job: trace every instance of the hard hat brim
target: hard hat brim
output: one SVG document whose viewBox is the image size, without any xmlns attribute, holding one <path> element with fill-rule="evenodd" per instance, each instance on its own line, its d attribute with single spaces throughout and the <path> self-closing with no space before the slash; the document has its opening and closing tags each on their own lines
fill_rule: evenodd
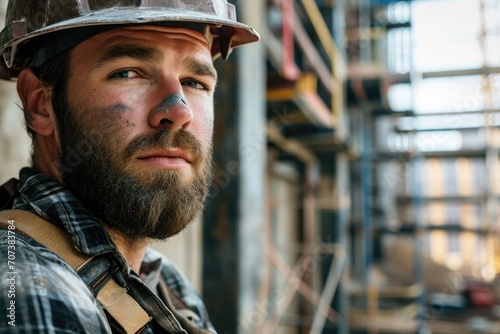
<svg viewBox="0 0 500 334">
<path fill-rule="evenodd" d="M 214 15 L 187 10 L 156 8 L 111 8 L 93 12 L 57 23 L 48 25 L 47 26 L 32 32 L 26 32 L 20 33 L 13 28 L 8 26 L 0 33 L 0 44 L 4 47 L 0 50 L 0 54 L 6 53 L 10 49 L 13 57 L 18 46 L 29 40 L 42 38 L 45 35 L 68 29 L 79 28 L 94 26 L 107 26 L 145 24 L 170 24 L 181 23 L 185 26 L 189 26 L 189 23 L 198 24 L 203 24 L 219 28 L 231 29 L 231 36 L 230 47 L 232 48 L 258 41 L 260 36 L 253 28 L 248 25 Z M 16 76 L 15 72 L 10 69 L 0 69 L 0 78 L 7 79 L 5 71 L 14 73 L 7 74 L 9 77 Z"/>
</svg>

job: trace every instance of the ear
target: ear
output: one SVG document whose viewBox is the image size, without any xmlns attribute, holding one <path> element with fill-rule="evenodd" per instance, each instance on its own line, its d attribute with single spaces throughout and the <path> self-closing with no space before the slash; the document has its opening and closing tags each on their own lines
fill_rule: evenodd
<svg viewBox="0 0 500 334">
<path fill-rule="evenodd" d="M 26 121 L 28 126 L 40 135 L 47 136 L 54 134 L 56 127 L 56 121 L 54 111 L 53 113 L 51 98 L 52 94 L 50 90 L 46 88 L 30 69 L 25 69 L 19 74 L 17 82 L 17 90 L 23 105 Z"/>
</svg>

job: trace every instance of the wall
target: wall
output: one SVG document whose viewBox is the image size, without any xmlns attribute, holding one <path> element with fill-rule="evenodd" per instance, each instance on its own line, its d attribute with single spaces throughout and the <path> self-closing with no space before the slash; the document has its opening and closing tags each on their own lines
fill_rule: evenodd
<svg viewBox="0 0 500 334">
<path fill-rule="evenodd" d="M 19 168 L 29 163 L 29 157 L 31 141 L 27 134 L 24 126 L 22 113 L 19 107 L 20 103 L 17 97 L 15 82 L 0 81 L 0 184 L 13 177 L 17 177 Z M 7 0 L 0 0 L 0 26 L 4 26 L 5 9 L 7 4 Z"/>
</svg>

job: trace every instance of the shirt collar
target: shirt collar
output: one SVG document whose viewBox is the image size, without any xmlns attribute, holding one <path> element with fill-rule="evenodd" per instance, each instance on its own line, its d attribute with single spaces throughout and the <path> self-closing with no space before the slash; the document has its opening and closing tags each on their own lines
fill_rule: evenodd
<svg viewBox="0 0 500 334">
<path fill-rule="evenodd" d="M 108 252 L 119 253 L 108 235 L 95 216 L 67 189 L 47 176 L 30 168 L 23 168 L 20 172 L 20 177 L 18 187 L 21 197 L 16 199 L 14 203 L 14 209 L 21 209 L 34 211 L 42 217 L 63 228 L 71 235 L 74 244 L 77 249 L 84 254 L 93 256 Z M 125 261 L 120 254 L 119 259 Z"/>
</svg>

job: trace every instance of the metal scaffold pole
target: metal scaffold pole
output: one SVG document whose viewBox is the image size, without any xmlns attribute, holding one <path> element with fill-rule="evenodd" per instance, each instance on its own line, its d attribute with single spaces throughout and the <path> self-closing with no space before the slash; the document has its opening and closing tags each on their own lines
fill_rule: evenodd
<svg viewBox="0 0 500 334">
<path fill-rule="evenodd" d="M 411 172 L 413 196 L 414 198 L 413 204 L 414 236 L 413 243 L 414 283 L 418 286 L 422 287 L 422 292 L 417 298 L 417 307 L 416 322 L 418 334 L 428 334 L 426 297 L 424 265 L 423 224 L 424 226 L 423 217 L 424 208 L 423 197 L 423 192 L 421 182 L 421 177 L 424 166 L 424 159 L 417 147 L 414 147 L 415 150 L 411 165 L 413 170 Z M 410 48 L 409 54 L 409 65 L 410 81 L 412 85 L 412 96 L 415 96 L 413 83 L 417 75 L 415 71 L 414 57 L 412 49 L 413 44 L 413 31 L 410 31 L 408 44 Z M 409 13 L 409 18 L 411 18 L 412 6 L 411 2 L 407 1 Z M 415 110 L 414 99 L 412 97 L 411 110 Z"/>
</svg>

